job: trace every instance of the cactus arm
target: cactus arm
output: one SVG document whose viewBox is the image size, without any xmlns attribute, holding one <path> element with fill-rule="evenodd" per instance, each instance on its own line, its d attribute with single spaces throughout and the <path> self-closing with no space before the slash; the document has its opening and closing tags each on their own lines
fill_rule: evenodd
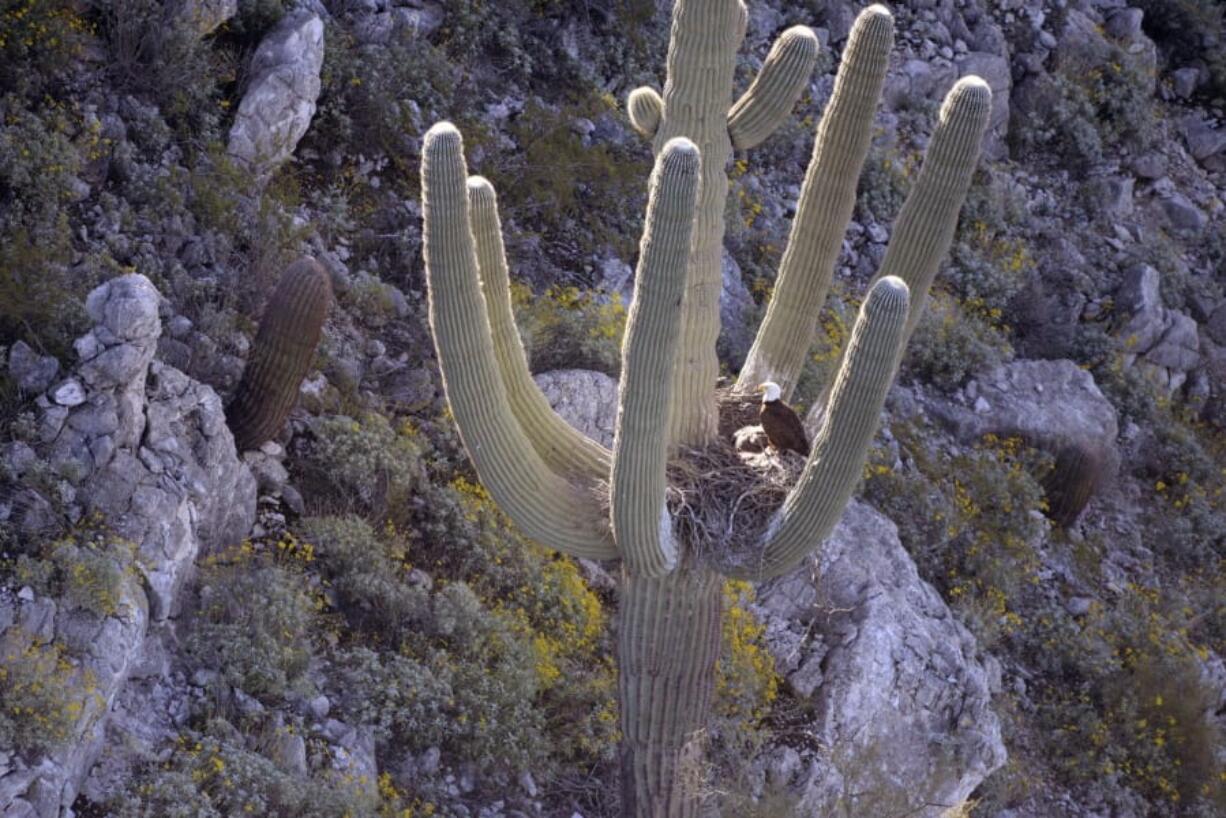
<svg viewBox="0 0 1226 818">
<path fill-rule="evenodd" d="M 610 457 L 608 450 L 569 425 L 556 413 L 532 378 L 514 317 L 510 295 L 510 283 L 495 190 L 486 179 L 475 175 L 466 181 L 481 284 L 487 309 L 494 349 L 510 407 L 524 433 L 547 466 L 562 476 L 589 483 L 608 478 Z"/>
<path fill-rule="evenodd" d="M 916 184 L 901 209 L 885 256 L 875 279 L 893 275 L 906 282 L 912 292 L 906 338 L 910 336 L 918 322 L 930 288 L 954 236 L 959 214 L 977 164 L 983 136 L 990 119 L 992 96 L 988 83 L 976 76 L 967 76 L 956 82 L 946 96 Z"/>
<path fill-rule="evenodd" d="M 322 328 L 332 296 L 329 273 L 312 258 L 304 257 L 291 264 L 283 273 L 266 307 L 240 383 L 231 402 L 226 408 L 227 422 L 233 433 L 237 452 L 256 448 L 276 435 L 295 403 L 303 379 L 308 371 L 322 332 Z"/>
<path fill-rule="evenodd" d="M 671 405 L 672 372 L 680 329 L 678 312 L 683 298 L 700 170 L 699 150 L 686 138 L 675 138 L 659 154 L 649 188 L 649 198 L 632 303 L 624 342 L 618 409 L 610 483 L 610 512 L 615 541 L 630 573 L 659 577 L 675 568 L 677 555 L 665 502 L 668 449 L 667 428 Z"/>
<path fill-rule="evenodd" d="M 460 133 L 452 124 L 438 123 L 427 133 L 423 147 L 422 178 L 425 254 L 429 295 L 429 315 L 445 391 L 461 436 L 482 481 L 500 508 L 530 537 L 547 546 L 577 556 L 600 559 L 614 558 L 617 554 L 607 525 L 596 505 L 579 487 L 550 470 L 531 444 L 509 407 L 506 390 L 496 357 L 479 278 L 475 243 L 470 225 L 466 170 Z"/>
<path fill-rule="evenodd" d="M 789 114 L 809 81 L 817 60 L 820 44 L 812 30 L 805 26 L 796 26 L 787 30 L 776 40 L 759 73 L 745 93 L 733 106 L 729 114 L 728 127 L 733 147 L 738 150 L 751 148 L 759 144 L 772 134 Z"/>
<path fill-rule="evenodd" d="M 744 392 L 769 379 L 781 385 L 784 399 L 789 397 L 813 343 L 819 313 L 826 299 L 848 222 L 854 209 L 858 178 L 869 148 L 873 118 L 884 81 L 893 40 L 893 17 L 883 6 L 873 4 L 860 13 L 853 25 L 830 99 L 818 126 L 812 157 L 805 176 L 796 214 L 767 312 L 738 380 L 737 389 Z"/>
<path fill-rule="evenodd" d="M 728 185 L 726 167 L 732 152 L 726 117 L 731 104 L 737 51 L 744 36 L 747 12 L 741 0 L 677 0 L 673 13 L 662 121 L 654 139 L 656 154 L 674 137 L 685 136 L 697 145 L 702 159 L 702 173 L 682 315 L 681 339 L 673 372 L 673 408 L 670 421 L 670 441 L 675 445 L 704 445 L 717 435 L 718 415 L 714 394 L 719 368 L 714 346 L 718 337 L 725 208 Z"/>
<path fill-rule="evenodd" d="M 909 287 L 898 278 L 889 277 L 879 280 L 870 291 L 857 320 L 827 407 L 826 419 L 799 480 L 772 523 L 758 562 L 725 572 L 731 576 L 759 581 L 786 572 L 823 542 L 838 521 L 861 475 L 868 448 L 878 427 L 880 412 L 899 361 L 908 313 Z"/>
<path fill-rule="evenodd" d="M 650 138 L 654 136 L 663 116 L 663 100 L 659 93 L 652 88 L 643 86 L 635 89 L 629 94 L 627 102 L 627 111 L 632 125 L 643 137 Z"/>
</svg>

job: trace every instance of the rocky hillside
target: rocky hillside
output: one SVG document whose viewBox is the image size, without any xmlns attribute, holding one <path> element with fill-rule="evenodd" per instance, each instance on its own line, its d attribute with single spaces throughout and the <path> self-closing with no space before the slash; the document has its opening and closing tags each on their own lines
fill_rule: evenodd
<svg viewBox="0 0 1226 818">
<path fill-rule="evenodd" d="M 446 118 L 463 130 L 471 167 L 498 188 L 519 327 L 542 389 L 567 420 L 607 445 L 651 155 L 623 112 L 629 90 L 662 82 L 671 3 L 641 0 L 3 0 L 0 20 L 0 816 L 208 816 L 617 816 L 615 584 L 608 565 L 557 556 L 519 535 L 480 486 L 444 402 L 426 316 L 419 168 L 424 131 Z M 811 565 L 759 587 L 729 582 L 706 770 L 712 808 L 725 816 L 1205 817 L 1226 812 L 1226 18 L 1217 0 L 908 0 L 893 5 L 898 37 L 851 226 L 796 403 L 820 397 L 922 158 L 943 93 L 962 75 L 979 74 L 995 92 L 991 129 L 950 253 L 890 396 L 860 494 Z M 781 133 L 731 164 L 719 353 L 729 374 L 739 370 L 769 299 L 814 136 L 857 6 L 841 0 L 746 0 L 751 14 L 737 75 L 744 88 L 783 29 L 810 24 L 824 46 L 813 80 Z M 299 386 L 253 375 L 273 334 L 284 352 L 312 334 L 303 309 L 327 309 L 317 349 L 295 352 L 307 373 Z M 237 452 L 231 398 L 240 392 L 269 418 L 293 406 L 273 440 Z M 283 270 L 309 254 L 327 275 L 315 308 L 273 295 Z"/>
</svg>

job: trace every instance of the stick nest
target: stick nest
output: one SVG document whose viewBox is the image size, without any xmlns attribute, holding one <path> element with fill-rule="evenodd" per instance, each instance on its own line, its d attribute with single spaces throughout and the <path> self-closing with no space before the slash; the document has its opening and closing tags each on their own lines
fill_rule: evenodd
<svg viewBox="0 0 1226 818">
<path fill-rule="evenodd" d="M 717 395 L 719 410 L 719 439 L 704 448 L 682 448 L 668 466 L 667 506 L 673 521 L 674 536 L 693 554 L 721 564 L 744 564 L 753 560 L 760 550 L 763 534 L 803 470 L 805 460 L 795 452 L 766 452 L 766 438 L 758 425 L 759 400 L 755 395 L 734 395 L 730 389 L 721 389 Z M 597 494 L 606 506 L 609 499 L 608 484 L 596 486 Z"/>
</svg>

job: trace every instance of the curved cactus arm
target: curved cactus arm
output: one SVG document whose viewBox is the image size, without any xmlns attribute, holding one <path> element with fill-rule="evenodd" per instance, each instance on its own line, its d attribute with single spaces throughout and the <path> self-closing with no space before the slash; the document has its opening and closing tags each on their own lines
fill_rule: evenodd
<svg viewBox="0 0 1226 818">
<path fill-rule="evenodd" d="M 610 452 L 571 426 L 556 413 L 532 378 L 520 336 L 515 323 L 510 294 L 510 283 L 495 190 L 489 181 L 478 175 L 468 178 L 467 187 L 472 231 L 474 236 L 482 290 L 485 300 L 494 348 L 510 408 L 533 447 L 549 467 L 564 476 L 588 483 L 608 478 L 610 464 Z"/>
<path fill-rule="evenodd" d="M 683 298 L 700 172 L 699 149 L 686 138 L 672 139 L 658 157 L 649 188 L 649 198 L 632 303 L 623 347 L 619 400 L 610 483 L 610 510 L 615 542 L 630 572 L 647 576 L 661 576 L 676 567 L 677 555 L 665 504 L 668 428 L 671 405 L 672 373 L 680 330 L 679 312 Z"/>
<path fill-rule="evenodd" d="M 637 88 L 630 93 L 627 100 L 627 110 L 632 126 L 644 137 L 651 138 L 655 135 L 663 116 L 663 99 L 655 89 L 645 86 Z"/>
<path fill-rule="evenodd" d="M 429 315 L 446 394 L 462 438 L 481 479 L 499 506 L 527 535 L 545 545 L 573 555 L 603 560 L 617 555 L 607 524 L 596 503 L 577 486 L 551 471 L 530 443 L 508 405 L 507 393 L 498 364 L 479 280 L 475 242 L 470 227 L 466 169 L 460 133 L 450 122 L 436 124 L 426 135 L 423 149 L 422 178 L 425 254 L 429 295 Z"/>
<path fill-rule="evenodd" d="M 978 161 L 983 136 L 990 118 L 992 99 L 990 86 L 978 76 L 967 76 L 957 81 L 946 96 L 917 181 L 901 209 L 885 256 L 876 277 L 897 276 L 907 283 L 911 291 L 911 303 L 906 338 L 910 336 L 918 322 L 929 290 L 952 241 L 961 209 Z"/>
<path fill-rule="evenodd" d="M 653 144 L 658 154 L 673 137 L 683 136 L 695 142 L 701 154 L 702 175 L 681 322 L 681 339 L 673 372 L 673 409 L 670 420 L 670 439 L 673 444 L 702 446 L 716 437 L 718 423 L 715 387 L 720 372 L 715 347 L 719 331 L 719 302 L 722 289 L 721 269 L 723 252 L 724 218 L 728 185 L 726 167 L 732 152 L 726 117 L 731 103 L 737 51 L 744 37 L 748 14 L 742 0 L 675 0 L 664 90 L 664 115 Z"/>
<path fill-rule="evenodd" d="M 813 450 L 798 481 L 768 531 L 761 556 L 757 563 L 726 574 L 760 581 L 786 572 L 822 543 L 839 520 L 861 475 L 868 447 L 878 427 L 881 408 L 894 376 L 903 342 L 909 302 L 908 286 L 898 278 L 890 277 L 879 280 L 870 291 L 857 320 L 826 410 L 826 421 L 814 443 Z"/>
<path fill-rule="evenodd" d="M 819 313 L 825 302 L 846 229 L 854 208 L 858 179 L 870 145 L 873 119 L 886 74 L 894 31 L 892 15 L 882 6 L 873 4 L 860 13 L 851 30 L 832 93 L 817 130 L 812 157 L 805 176 L 796 214 L 768 310 L 738 379 L 737 388 L 744 392 L 767 380 L 780 384 L 785 400 L 789 397 L 813 343 Z"/>
<path fill-rule="evenodd" d="M 733 106 L 729 114 L 728 127 L 733 147 L 737 149 L 747 149 L 758 145 L 772 134 L 790 113 L 809 81 L 818 57 L 820 42 L 812 30 L 805 26 L 796 26 L 787 30 L 776 40 L 759 73 L 745 93 Z"/>
</svg>

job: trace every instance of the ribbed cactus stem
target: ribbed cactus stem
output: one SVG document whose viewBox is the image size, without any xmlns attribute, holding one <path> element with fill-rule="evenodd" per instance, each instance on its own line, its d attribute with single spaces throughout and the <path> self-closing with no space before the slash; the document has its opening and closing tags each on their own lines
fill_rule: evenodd
<svg viewBox="0 0 1226 818">
<path fill-rule="evenodd" d="M 665 503 L 668 446 L 667 431 L 671 405 L 672 374 L 680 328 L 679 312 L 684 292 L 700 169 L 699 150 L 686 138 L 672 139 L 658 157 L 649 187 L 649 199 L 632 303 L 624 343 L 617 419 L 610 484 L 611 518 L 616 543 L 629 571 L 655 577 L 672 570 L 678 560 Z"/>
<path fill-rule="evenodd" d="M 759 561 L 728 574 L 760 581 L 786 572 L 822 543 L 836 524 L 861 477 L 869 445 L 879 425 L 881 408 L 894 376 L 901 351 L 910 300 L 907 285 L 899 279 L 892 277 L 880 279 L 871 289 L 857 319 L 825 412 L 827 420 L 813 445 L 812 452 L 801 475 L 769 531 Z"/>
<path fill-rule="evenodd" d="M 521 338 L 515 323 L 510 294 L 510 283 L 495 190 L 488 180 L 476 175 L 468 179 L 467 188 L 481 283 L 489 318 L 494 350 L 507 394 L 508 403 L 524 433 L 547 466 L 562 476 L 589 483 L 608 478 L 610 455 L 607 450 L 566 423 L 553 409 L 531 376 Z"/>
<path fill-rule="evenodd" d="M 877 277 L 897 276 L 907 283 L 911 291 L 911 304 L 906 337 L 910 336 L 918 322 L 930 288 L 954 236 L 959 214 L 976 167 L 983 137 L 990 118 L 992 99 L 990 86 L 978 76 L 967 76 L 957 81 L 946 96 L 917 181 L 901 209 L 888 247 Z"/>
<path fill-rule="evenodd" d="M 857 184 L 871 141 L 872 123 L 886 74 L 894 30 L 892 15 L 882 6 L 873 4 L 860 13 L 851 30 L 832 93 L 818 126 L 812 157 L 805 176 L 796 213 L 767 312 L 738 380 L 738 390 L 747 391 L 768 380 L 779 384 L 787 400 L 802 369 L 814 339 L 818 317 L 827 296 L 845 232 L 855 205 Z"/>
<path fill-rule="evenodd" d="M 483 483 L 500 506 L 526 535 L 549 547 L 578 556 L 607 560 L 617 555 L 607 523 L 596 504 L 573 483 L 552 472 L 528 440 L 511 409 L 497 360 L 479 278 L 475 243 L 470 225 L 466 169 L 460 133 L 451 123 L 440 123 L 427 132 L 423 148 L 422 177 L 425 255 L 429 293 L 429 314 L 446 394 L 463 441 Z"/>
<path fill-rule="evenodd" d="M 638 87 L 629 94 L 627 102 L 627 110 L 632 126 L 643 136 L 649 138 L 654 136 L 658 128 L 663 115 L 663 99 L 655 89 L 648 87 Z"/>
<path fill-rule="evenodd" d="M 653 143 L 658 154 L 673 137 L 685 136 L 697 145 L 702 157 L 702 175 L 682 317 L 681 341 L 673 374 L 674 405 L 670 422 L 670 438 L 673 444 L 702 445 L 715 438 L 719 420 L 713 391 L 719 374 L 715 345 L 718 336 L 725 207 L 728 186 L 726 167 L 732 153 L 727 124 L 737 51 L 744 36 L 747 13 L 741 0 L 677 0 L 674 9 L 664 99 L 664 116 Z"/>
<path fill-rule="evenodd" d="M 704 567 L 689 566 L 660 578 L 625 575 L 622 580 L 618 642 L 620 727 L 622 734 L 622 815 L 637 818 L 697 818 L 707 786 L 703 776 L 704 745 L 701 738 L 709 711 L 720 644 L 720 622 L 722 614 L 722 578 Z"/>
<path fill-rule="evenodd" d="M 735 104 L 729 113 L 728 128 L 734 149 L 747 149 L 758 145 L 773 133 L 790 113 L 808 83 L 818 57 L 820 42 L 812 30 L 805 26 L 796 26 L 787 30 L 776 40 L 761 69 L 749 88 Z"/>
<path fill-rule="evenodd" d="M 241 381 L 231 402 L 225 410 L 238 452 L 256 448 L 276 435 L 296 402 L 302 381 L 308 371 L 316 350 L 332 295 L 329 273 L 313 259 L 304 257 L 291 264 L 283 273 L 265 308 Z"/>
</svg>

